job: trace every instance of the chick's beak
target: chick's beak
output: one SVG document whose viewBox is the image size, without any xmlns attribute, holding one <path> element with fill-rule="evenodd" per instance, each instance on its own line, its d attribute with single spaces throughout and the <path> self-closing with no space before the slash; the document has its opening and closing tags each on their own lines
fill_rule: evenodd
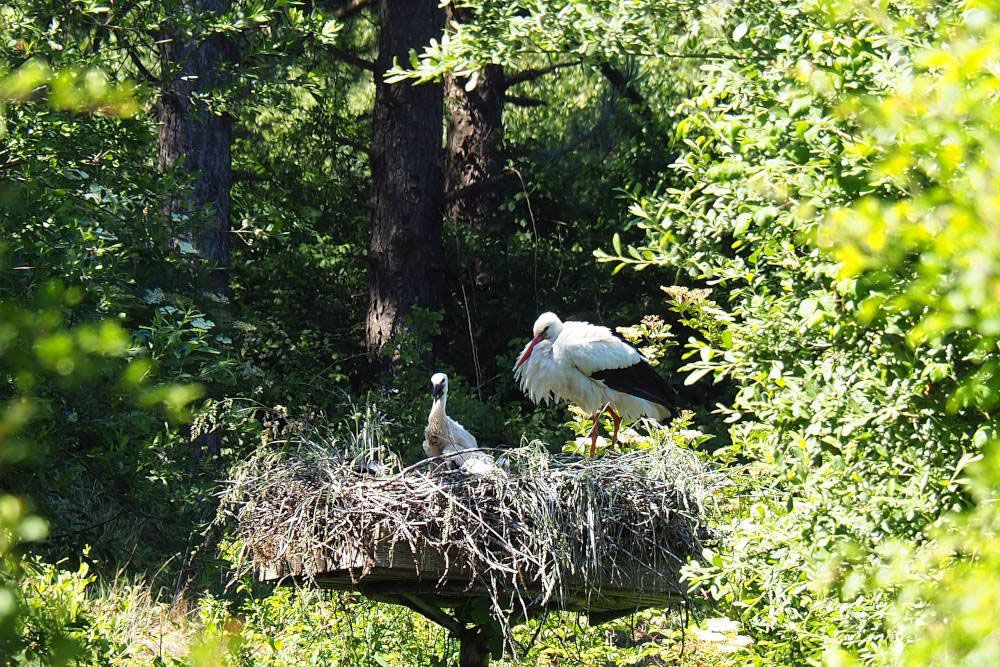
<svg viewBox="0 0 1000 667">
<path fill-rule="evenodd" d="M 531 355 L 533 349 L 537 344 L 543 340 L 543 337 L 540 335 L 533 338 L 526 347 L 516 362 L 514 367 L 515 369 L 521 366 L 525 362 L 526 362 Z"/>
<path fill-rule="evenodd" d="M 432 397 L 435 399 L 439 399 L 443 396 L 444 392 L 444 387 L 443 383 L 441 384 L 436 384 L 432 386 Z"/>
</svg>

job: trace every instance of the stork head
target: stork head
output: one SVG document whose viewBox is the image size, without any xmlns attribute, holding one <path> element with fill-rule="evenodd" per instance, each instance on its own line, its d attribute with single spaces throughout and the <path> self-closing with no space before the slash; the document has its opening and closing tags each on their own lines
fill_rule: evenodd
<svg viewBox="0 0 1000 667">
<path fill-rule="evenodd" d="M 448 379 L 446 374 L 438 372 L 431 376 L 432 392 L 432 396 L 436 401 L 441 399 L 447 394 Z"/>
<path fill-rule="evenodd" d="M 515 365 L 515 370 L 528 360 L 535 346 L 545 341 L 552 343 L 559 335 L 562 329 L 563 324 L 557 315 L 551 312 L 545 312 L 538 317 L 535 322 L 533 328 L 533 338 L 526 347 L 518 359 Z"/>
</svg>

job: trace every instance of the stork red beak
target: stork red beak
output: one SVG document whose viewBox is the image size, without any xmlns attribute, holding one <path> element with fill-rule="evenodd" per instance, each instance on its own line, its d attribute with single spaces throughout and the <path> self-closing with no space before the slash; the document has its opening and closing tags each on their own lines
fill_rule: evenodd
<svg viewBox="0 0 1000 667">
<path fill-rule="evenodd" d="M 515 369 L 521 366 L 531 355 L 533 349 L 537 344 L 543 340 L 543 337 L 539 335 L 534 337 L 527 346 L 518 359 L 515 365 Z"/>
</svg>

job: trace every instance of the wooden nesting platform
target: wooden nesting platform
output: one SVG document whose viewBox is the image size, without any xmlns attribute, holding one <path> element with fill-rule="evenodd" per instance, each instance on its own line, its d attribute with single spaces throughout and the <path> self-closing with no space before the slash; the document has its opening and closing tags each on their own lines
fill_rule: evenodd
<svg viewBox="0 0 1000 667">
<path fill-rule="evenodd" d="M 468 570 L 452 561 L 446 565 L 444 555 L 432 548 L 413 548 L 406 542 L 391 543 L 388 539 L 377 542 L 374 553 L 367 554 L 351 551 L 314 553 L 305 558 L 300 554 L 286 554 L 254 568 L 258 581 L 280 585 L 312 585 L 327 589 L 359 591 L 370 598 L 410 605 L 415 596 L 438 608 L 458 607 L 471 599 L 489 597 L 489 593 L 471 577 Z M 685 588 L 680 581 L 680 562 L 672 562 L 652 568 L 645 565 L 617 566 L 587 580 L 579 573 L 566 576 L 547 601 L 540 585 L 522 581 L 518 587 L 532 613 L 552 609 L 588 612 L 593 619 L 609 619 L 646 608 L 665 606 L 685 599 Z"/>
<path fill-rule="evenodd" d="M 306 441 L 293 451 L 264 451 L 234 478 L 225 508 L 234 519 L 242 546 L 239 569 L 247 568 L 260 581 L 278 585 L 294 584 L 360 592 L 371 598 L 408 606 L 475 644 L 469 625 L 484 628 L 484 617 L 493 618 L 509 641 L 511 624 L 547 610 L 582 611 L 595 623 L 650 607 L 665 607 L 688 599 L 680 578 L 681 563 L 700 553 L 699 530 L 707 478 L 695 454 L 677 447 L 651 448 L 598 459 L 551 455 L 538 445 L 505 450 L 497 466 L 475 475 L 431 458 L 408 467 L 377 466 Z"/>
</svg>

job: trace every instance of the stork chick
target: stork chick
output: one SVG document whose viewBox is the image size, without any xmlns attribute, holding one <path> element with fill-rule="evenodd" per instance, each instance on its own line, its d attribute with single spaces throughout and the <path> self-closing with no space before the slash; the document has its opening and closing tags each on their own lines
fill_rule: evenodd
<svg viewBox="0 0 1000 667">
<path fill-rule="evenodd" d="M 611 446 L 615 445 L 623 418 L 635 419 L 644 416 L 659 420 L 670 417 L 671 390 L 640 353 L 632 346 L 612 333 L 608 328 L 584 322 L 562 321 L 554 313 L 546 312 L 539 316 L 533 327 L 533 338 L 525 347 L 514 366 L 514 374 L 522 389 L 535 404 L 543 404 L 552 401 L 569 401 L 591 414 L 593 426 L 589 434 L 591 440 L 590 457 L 595 456 L 600 416 L 606 411 L 612 416 L 614 430 Z"/>
<path fill-rule="evenodd" d="M 443 373 L 435 373 L 431 378 L 433 402 L 425 431 L 424 451 L 428 458 L 450 454 L 449 460 L 467 472 L 482 472 L 492 467 L 492 457 L 484 453 L 475 451 L 469 452 L 464 450 L 476 450 L 478 446 L 476 439 L 459 423 L 446 414 L 448 383 L 447 375 Z"/>
</svg>

